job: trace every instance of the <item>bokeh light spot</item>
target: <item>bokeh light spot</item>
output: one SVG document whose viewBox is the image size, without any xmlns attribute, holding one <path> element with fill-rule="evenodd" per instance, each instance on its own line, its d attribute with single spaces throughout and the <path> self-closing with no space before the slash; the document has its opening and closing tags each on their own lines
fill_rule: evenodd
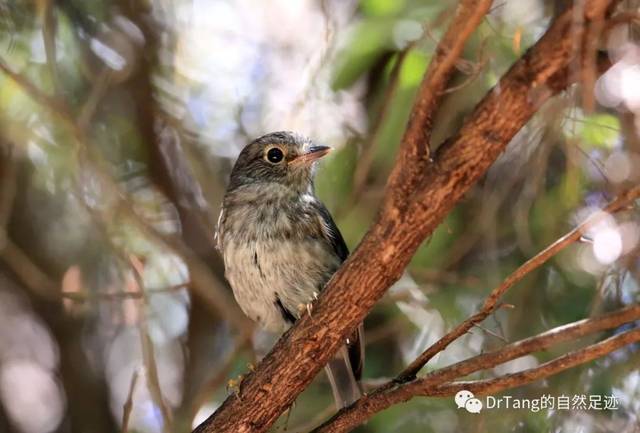
<svg viewBox="0 0 640 433">
<path fill-rule="evenodd" d="M 619 258 L 622 252 L 622 239 L 618 230 L 609 226 L 598 231 L 595 235 L 593 241 L 593 249 L 594 255 L 599 262 L 603 264 L 611 264 Z"/>
<path fill-rule="evenodd" d="M 60 386 L 55 380 L 50 372 L 35 363 L 25 360 L 17 360 L 4 363 L 0 369 L 0 392 L 3 404 L 9 416 L 23 433 L 42 433 L 54 431 L 60 423 L 63 417 L 65 405 L 65 398 Z"/>
</svg>

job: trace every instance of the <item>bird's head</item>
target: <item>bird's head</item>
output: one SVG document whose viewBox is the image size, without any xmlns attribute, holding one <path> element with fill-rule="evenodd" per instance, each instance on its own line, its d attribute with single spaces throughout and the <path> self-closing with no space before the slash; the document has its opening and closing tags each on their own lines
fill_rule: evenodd
<svg viewBox="0 0 640 433">
<path fill-rule="evenodd" d="M 303 136 L 292 132 L 283 131 L 268 134 L 256 139 L 247 145 L 241 152 L 232 170 L 229 188 L 234 189 L 241 186 L 262 183 L 278 183 L 302 192 L 307 191 L 313 180 L 315 162 L 327 154 L 331 148 L 314 144 L 311 140 Z"/>
</svg>

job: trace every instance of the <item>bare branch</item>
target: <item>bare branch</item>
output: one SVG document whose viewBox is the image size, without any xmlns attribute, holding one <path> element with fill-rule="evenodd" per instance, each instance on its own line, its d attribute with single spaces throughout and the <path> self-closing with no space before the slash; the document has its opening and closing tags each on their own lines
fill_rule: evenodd
<svg viewBox="0 0 640 433">
<path fill-rule="evenodd" d="M 586 113 L 592 113 L 596 105 L 594 89 L 597 76 L 597 56 L 598 46 L 604 27 L 604 18 L 605 10 L 597 10 L 593 20 L 588 23 L 583 50 L 583 55 L 581 72 L 582 98 L 582 106 Z"/>
<path fill-rule="evenodd" d="M 427 395 L 453 395 L 461 389 L 467 389 L 475 393 L 483 395 L 494 393 L 524 385 L 553 375 L 576 366 L 593 360 L 613 352 L 627 345 L 640 341 L 640 328 L 622 333 L 586 347 L 569 353 L 530 369 L 492 379 L 462 382 L 455 382 L 438 387 L 433 393 L 429 391 Z"/>
<path fill-rule="evenodd" d="M 73 292 L 62 292 L 62 298 L 81 303 L 94 299 L 105 300 L 114 300 L 141 299 L 158 294 L 163 294 L 176 292 L 183 289 L 187 289 L 190 285 L 188 282 L 157 289 L 149 289 L 144 292 L 114 291 L 92 293 L 88 294 Z"/>
<path fill-rule="evenodd" d="M 163 397 L 160 385 L 159 376 L 153 343 L 150 337 L 148 327 L 146 322 L 147 320 L 146 307 L 142 306 L 141 310 L 143 314 L 139 324 L 139 328 L 144 366 L 145 364 L 145 378 L 153 403 L 159 408 L 162 415 L 163 432 L 168 433 L 172 431 L 171 427 L 172 421 L 172 414 L 168 404 Z"/>
<path fill-rule="evenodd" d="M 406 56 L 413 47 L 412 43 L 397 54 L 382 100 L 380 109 L 375 118 L 372 124 L 372 129 L 364 141 L 365 148 L 360 155 L 359 160 L 353 176 L 353 184 L 350 199 L 345 202 L 350 206 L 353 206 L 353 201 L 357 202 L 361 195 L 373 164 L 375 152 L 379 143 L 381 133 L 389 112 L 393 100 L 396 95 L 399 84 L 399 76 Z"/>
<path fill-rule="evenodd" d="M 417 357 L 398 377 L 397 381 L 405 381 L 413 379 L 423 366 L 438 353 L 445 349 L 448 345 L 467 332 L 475 325 L 483 321 L 499 307 L 499 301 L 506 291 L 531 272 L 541 266 L 566 247 L 577 241 L 587 230 L 607 215 L 603 213 L 598 213 L 559 239 L 522 265 L 511 274 L 497 287 L 487 297 L 480 311 L 461 323 Z M 622 194 L 605 208 L 604 212 L 616 212 L 626 207 L 640 196 L 640 185 Z"/>
<path fill-rule="evenodd" d="M 4 142 L 4 139 L 0 144 L 0 238 L 6 231 L 6 227 L 10 218 L 16 193 L 17 179 L 17 173 L 16 164 L 14 158 L 14 149 L 12 144 Z"/>
<path fill-rule="evenodd" d="M 491 7 L 492 1 L 483 0 L 477 1 L 461 0 L 458 5 L 452 22 L 438 45 L 421 84 L 408 124 L 403 137 L 396 163 L 388 181 L 389 189 L 397 192 L 393 195 L 387 195 L 384 199 L 393 201 L 396 206 L 402 208 L 414 189 L 415 181 L 422 176 L 430 158 L 429 144 L 433 118 L 451 77 L 455 71 L 455 67 L 467 40 L 475 30 Z"/>
<path fill-rule="evenodd" d="M 139 372 L 136 368 L 133 373 L 127 397 L 127 399 L 123 405 L 123 411 L 121 433 L 127 433 L 129 430 L 129 423 L 130 417 L 133 407 L 133 396 L 139 376 Z"/>
<path fill-rule="evenodd" d="M 572 341 L 587 335 L 618 327 L 640 319 L 640 305 L 635 305 L 599 317 L 587 319 L 561 326 L 532 337 L 507 345 L 496 351 L 479 355 L 433 372 L 425 376 L 403 384 L 390 382 L 370 394 L 364 396 L 351 406 L 343 410 L 314 431 L 314 433 L 339 432 L 347 431 L 376 413 L 394 404 L 406 401 L 415 396 L 450 395 L 463 388 L 484 393 L 489 393 L 527 383 L 556 373 L 570 367 L 596 358 L 634 341 L 640 340 L 640 330 L 631 331 L 631 334 L 621 338 L 613 337 L 596 344 L 560 357 L 531 371 L 527 370 L 487 381 L 448 383 L 454 379 L 464 377 L 475 372 L 488 369 L 525 355 L 543 350 L 562 342 Z M 480 383 L 474 388 L 466 386 L 472 383 Z"/>
<path fill-rule="evenodd" d="M 389 184 L 381 210 L 374 224 L 358 247 L 328 283 L 310 317 L 306 315 L 280 339 L 256 370 L 242 382 L 238 396 L 231 397 L 195 432 L 265 432 L 312 379 L 392 283 L 396 281 L 422 241 L 431 234 L 457 202 L 488 169 L 516 133 L 531 117 L 546 100 L 563 89 L 574 79 L 568 68 L 578 54 L 571 38 L 573 8 L 557 18 L 546 33 L 510 70 L 479 104 L 457 135 L 439 148 L 431 164 L 427 149 L 430 121 L 438 99 L 455 64 L 457 48 L 439 48 L 423 84 Z M 464 40 L 473 30 L 473 23 L 485 2 L 462 1 L 447 35 L 454 33 Z M 612 5 L 615 0 L 589 0 L 584 6 L 585 18 L 589 19 L 595 10 Z M 459 48 L 465 41 L 442 39 Z"/>
<path fill-rule="evenodd" d="M 27 79 L 10 68 L 0 58 L 0 69 L 13 80 L 33 99 L 70 130 L 73 136 L 76 155 L 81 162 L 90 164 L 94 174 L 104 183 L 104 187 L 119 199 L 117 206 L 143 233 L 181 257 L 188 265 L 193 288 L 209 307 L 231 322 L 242 333 L 249 333 L 252 329 L 252 324 L 241 312 L 222 282 L 214 276 L 206 264 L 189 248 L 181 240 L 159 232 L 133 209 L 130 205 L 131 200 L 105 168 L 102 161 L 92 155 L 96 148 L 69 112 L 65 104 L 47 95 Z"/>
<path fill-rule="evenodd" d="M 56 283 L 30 259 L 28 255 L 17 245 L 2 231 L 0 231 L 0 257 L 12 270 L 24 285 L 27 288 L 34 294 L 42 299 L 53 300 L 59 296 L 59 289 Z"/>
<path fill-rule="evenodd" d="M 626 12 L 621 12 L 614 15 L 608 20 L 605 26 L 605 32 L 610 30 L 619 25 L 624 24 L 630 24 L 636 22 L 640 22 L 640 12 L 636 11 L 624 11 Z"/>
<path fill-rule="evenodd" d="M 0 69 L 27 92 L 31 98 L 46 108 L 53 112 L 63 116 L 63 113 L 69 114 L 68 113 L 67 107 L 58 100 L 46 94 L 34 85 L 20 74 L 14 71 L 0 58 Z"/>
<path fill-rule="evenodd" d="M 56 56 L 56 26 L 57 26 L 55 9 L 53 0 L 46 0 L 41 3 L 42 7 L 40 19 L 42 23 L 42 34 L 44 45 L 47 64 L 54 88 L 55 94 L 58 98 L 62 95 L 62 89 L 59 78 Z"/>
</svg>

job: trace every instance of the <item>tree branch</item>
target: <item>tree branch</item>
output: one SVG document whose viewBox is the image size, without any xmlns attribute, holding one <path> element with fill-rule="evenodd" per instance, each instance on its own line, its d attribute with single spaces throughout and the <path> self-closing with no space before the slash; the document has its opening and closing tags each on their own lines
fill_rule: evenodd
<svg viewBox="0 0 640 433">
<path fill-rule="evenodd" d="M 466 376 L 478 371 L 488 369 L 531 353 L 540 351 L 562 342 L 572 341 L 591 334 L 614 328 L 640 319 L 640 305 L 635 305 L 595 318 L 586 319 L 558 327 L 535 336 L 507 345 L 496 351 L 479 355 L 438 370 L 425 376 L 403 384 L 390 382 L 368 395 L 364 396 L 351 406 L 341 411 L 314 431 L 314 433 L 341 432 L 348 431 L 376 413 L 394 404 L 406 401 L 415 396 L 446 396 L 454 394 L 461 389 L 486 394 L 522 385 L 553 374 L 604 355 L 634 341 L 640 341 L 640 329 L 627 332 L 562 356 L 532 369 L 487 380 L 449 383 L 453 379 Z"/>
<path fill-rule="evenodd" d="M 430 139 L 432 128 L 432 123 L 437 107 L 446 91 L 447 86 L 456 69 L 456 65 L 466 42 L 475 30 L 491 7 L 492 1 L 482 0 L 463 0 L 458 3 L 453 21 L 439 43 L 421 84 L 402 141 L 396 163 L 390 175 L 388 186 L 389 190 L 396 191 L 394 195 L 387 194 L 385 201 L 391 200 L 395 206 L 402 206 L 415 190 L 416 179 L 422 176 L 430 160 Z"/>
<path fill-rule="evenodd" d="M 494 288 L 485 301 L 480 311 L 464 321 L 427 349 L 410 364 L 397 378 L 396 382 L 403 382 L 413 379 L 423 366 L 437 354 L 445 349 L 448 345 L 467 332 L 475 325 L 482 322 L 500 306 L 498 302 L 505 292 L 531 272 L 545 263 L 562 250 L 578 240 L 588 229 L 603 219 L 606 214 L 599 212 L 559 239 L 519 267 L 501 283 L 498 287 Z M 640 196 L 640 186 L 636 186 L 622 194 L 607 206 L 604 211 L 610 213 L 617 212 L 631 203 Z"/>
<path fill-rule="evenodd" d="M 553 375 L 581 364 L 586 363 L 610 353 L 627 345 L 640 341 L 640 329 L 633 329 L 580 349 L 576 350 L 533 368 L 491 379 L 474 381 L 455 382 L 438 387 L 432 392 L 426 393 L 422 395 L 438 396 L 453 395 L 462 389 L 467 389 L 477 394 L 484 395 L 502 391 L 524 385 Z"/>
<path fill-rule="evenodd" d="M 582 41 L 584 29 L 572 29 L 572 15 L 575 11 L 570 9 L 557 18 L 546 33 L 510 70 L 478 105 L 457 136 L 439 147 L 432 164 L 427 157 L 424 131 L 413 141 L 405 137 L 393 172 L 397 176 L 390 179 L 383 204 L 374 224 L 358 247 L 329 282 L 310 316 L 306 315 L 278 341 L 253 374 L 247 376 L 242 383 L 238 394 L 230 397 L 195 432 L 265 432 L 312 379 L 393 282 L 397 281 L 416 249 L 471 187 L 488 169 L 516 133 L 548 98 L 565 88 L 575 77 L 570 76 L 568 66 L 576 60 L 577 50 L 571 36 L 577 32 Z M 437 54 L 424 80 L 434 80 L 434 86 L 423 83 L 409 123 L 429 131 L 429 123 L 438 101 L 439 80 L 447 80 L 447 66 L 439 67 L 438 62 L 442 57 Z M 462 1 L 447 35 L 454 31 L 461 37 L 471 33 L 469 25 L 485 2 Z M 614 4 L 616 0 L 589 0 L 584 6 L 585 19 L 589 20 L 594 11 Z M 440 46 L 437 53 L 444 52 L 450 69 L 456 64 L 445 53 L 455 53 Z M 411 159 L 402 155 L 413 155 L 414 146 L 419 146 L 418 159 Z M 416 178 L 402 172 L 415 173 L 419 165 L 421 173 Z M 423 99 L 435 98 L 434 103 L 424 104 Z M 432 89 L 437 90 L 432 96 L 425 95 Z"/>
<path fill-rule="evenodd" d="M 208 420 L 196 429 L 197 432 L 259 432 L 267 430 L 280 414 L 290 406 L 296 397 L 313 378 L 341 343 L 349 329 L 353 329 L 375 302 L 399 276 L 410 257 L 409 253 L 403 261 L 396 263 L 396 270 L 377 274 L 377 293 L 365 296 L 368 300 L 367 306 L 358 313 L 339 314 L 343 317 L 361 317 L 358 321 L 330 327 L 336 329 L 326 333 L 328 329 L 312 331 L 318 325 L 302 320 L 296 328 L 305 330 L 308 336 L 298 340 L 286 352 L 293 351 L 307 360 L 298 366 L 303 370 L 296 372 L 285 366 L 288 356 L 282 357 L 283 338 L 262 362 L 259 374 L 249 376 L 241 385 L 240 399 L 228 398 L 220 409 Z M 391 175 L 389 190 L 399 194 L 403 188 L 391 185 L 395 177 L 398 181 L 406 174 L 402 168 L 416 172 L 423 169 L 410 163 L 419 163 L 408 156 L 419 152 L 428 160 L 428 137 L 429 125 L 466 41 L 489 9 L 492 0 L 461 0 L 453 20 L 437 49 L 423 80 L 409 122 L 408 130 L 403 139 L 399 157 L 395 167 L 396 175 Z M 334 317 L 328 318 L 327 325 L 342 321 L 337 314 L 341 309 L 328 303 L 320 302 L 313 317 L 322 317 L 328 312 Z M 337 287 L 353 284 L 348 281 L 363 272 L 357 268 L 347 273 L 347 281 L 339 282 L 339 278 L 334 277 L 325 291 L 327 294 L 336 292 Z M 366 261 L 359 264 L 358 252 L 370 250 L 365 241 L 341 269 L 346 269 L 355 262 L 356 268 L 366 265 Z M 322 334 L 330 338 L 308 346 L 304 341 L 314 341 Z M 244 396 L 256 402 L 250 408 L 243 404 Z M 264 397 L 269 396 L 270 405 L 259 403 L 258 396 Z M 371 233 L 368 237 L 370 241 L 381 236 Z M 380 220 L 378 228 L 387 226 Z M 349 303 L 356 307 L 355 298 Z M 380 262 L 380 258 L 371 258 L 375 262 Z M 271 374 L 274 370 L 278 372 L 276 377 Z M 292 377 L 296 377 L 295 383 L 290 382 Z M 403 186 L 408 187 L 408 183 L 403 181 Z"/>
<path fill-rule="evenodd" d="M 26 92 L 29 96 L 63 124 L 71 132 L 78 166 L 82 163 L 89 165 L 95 174 L 104 185 L 105 189 L 119 199 L 116 207 L 138 227 L 143 233 L 181 257 L 189 267 L 192 287 L 206 304 L 235 326 L 241 333 L 249 333 L 253 327 L 252 323 L 244 316 L 226 288 L 212 273 L 207 265 L 179 238 L 161 233 L 150 224 L 131 207 L 131 200 L 129 196 L 105 168 L 102 160 L 95 153 L 96 148 L 87 135 L 79 126 L 65 103 L 49 96 L 23 76 L 14 71 L 0 57 L 0 70 L 8 76 Z M 78 201 L 82 202 L 82 197 L 78 197 Z"/>
</svg>

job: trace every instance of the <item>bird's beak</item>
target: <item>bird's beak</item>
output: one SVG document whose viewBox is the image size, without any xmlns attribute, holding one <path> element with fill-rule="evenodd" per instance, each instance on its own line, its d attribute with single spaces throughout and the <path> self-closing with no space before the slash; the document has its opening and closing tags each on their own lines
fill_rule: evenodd
<svg viewBox="0 0 640 433">
<path fill-rule="evenodd" d="M 297 156 L 289 162 L 289 165 L 297 166 L 304 165 L 308 165 L 328 154 L 332 148 L 328 146 L 313 146 L 308 148 L 306 152 L 302 154 Z"/>
</svg>

